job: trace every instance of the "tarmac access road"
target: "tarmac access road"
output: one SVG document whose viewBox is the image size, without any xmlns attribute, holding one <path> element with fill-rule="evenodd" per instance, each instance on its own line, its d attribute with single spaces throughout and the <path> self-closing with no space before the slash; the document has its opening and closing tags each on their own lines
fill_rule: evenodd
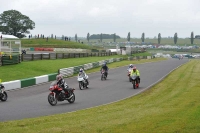
<svg viewBox="0 0 200 133">
<path fill-rule="evenodd" d="M 90 85 L 88 89 L 80 90 L 78 87 L 77 77 L 67 78 L 65 79 L 68 85 L 73 88 L 76 88 L 75 92 L 76 99 L 74 103 L 70 104 L 66 101 L 60 102 L 55 106 L 51 106 L 48 102 L 47 97 L 50 91 L 49 90 L 50 82 L 21 89 L 9 91 L 7 91 L 8 95 L 8 98 L 6 102 L 0 102 L 0 121 L 17 120 L 27 118 L 37 117 L 56 114 L 70 112 L 79 110 L 93 107 L 117 101 L 137 94 L 147 89 L 148 87 L 157 82 L 165 76 L 171 71 L 181 65 L 189 61 L 188 59 L 179 60 L 177 59 L 168 59 L 168 60 L 150 63 L 138 64 L 136 66 L 140 72 L 141 76 L 140 75 L 141 80 L 140 87 L 134 90 L 132 85 L 129 81 L 127 75 L 127 67 L 121 67 L 109 70 L 108 80 L 104 81 L 101 81 L 100 76 L 100 72 L 88 74 L 89 76 Z"/>
</svg>

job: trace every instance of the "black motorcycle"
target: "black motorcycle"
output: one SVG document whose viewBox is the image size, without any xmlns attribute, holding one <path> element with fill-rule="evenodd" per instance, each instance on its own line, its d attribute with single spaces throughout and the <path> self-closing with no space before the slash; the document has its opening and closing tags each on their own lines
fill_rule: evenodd
<svg viewBox="0 0 200 133">
<path fill-rule="evenodd" d="M 0 100 L 2 101 L 6 101 L 8 96 L 7 95 L 6 91 L 5 93 L 5 88 L 1 83 L 0 85 Z"/>
<path fill-rule="evenodd" d="M 101 73 L 101 80 L 106 80 L 107 79 L 107 75 L 105 70 L 102 70 Z"/>
</svg>

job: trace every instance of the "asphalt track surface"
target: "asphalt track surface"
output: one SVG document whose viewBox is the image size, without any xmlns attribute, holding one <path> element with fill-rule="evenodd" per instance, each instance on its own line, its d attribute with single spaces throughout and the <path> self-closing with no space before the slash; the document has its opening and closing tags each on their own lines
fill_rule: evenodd
<svg viewBox="0 0 200 133">
<path fill-rule="evenodd" d="M 77 77 L 73 77 L 68 79 L 65 79 L 69 86 L 76 89 L 74 93 L 75 93 L 76 99 L 74 103 L 70 104 L 66 101 L 60 102 L 55 106 L 51 106 L 48 102 L 47 97 L 50 91 L 49 90 L 50 82 L 34 86 L 12 91 L 8 91 L 8 98 L 6 102 L 0 102 L 0 121 L 18 120 L 20 119 L 36 117 L 75 111 L 92 107 L 110 103 L 135 95 L 145 90 L 150 86 L 154 84 L 167 75 L 169 72 L 188 61 L 188 59 L 179 60 L 177 59 L 169 59 L 169 60 L 157 62 L 150 63 L 138 64 L 135 66 L 140 70 L 141 78 L 141 83 L 139 88 L 133 90 L 132 84 L 128 81 L 127 72 L 127 67 L 122 67 L 109 70 L 108 80 L 104 81 L 100 81 L 100 72 L 88 74 L 89 76 L 90 85 L 88 89 L 80 90 L 78 87 Z"/>
</svg>

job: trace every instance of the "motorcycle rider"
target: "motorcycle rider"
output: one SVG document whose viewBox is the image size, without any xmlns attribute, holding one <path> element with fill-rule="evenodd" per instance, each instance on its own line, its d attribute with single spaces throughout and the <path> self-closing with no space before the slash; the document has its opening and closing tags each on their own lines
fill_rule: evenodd
<svg viewBox="0 0 200 133">
<path fill-rule="evenodd" d="M 62 75 L 60 74 L 59 73 L 56 77 L 57 83 L 58 86 L 62 88 L 64 92 L 68 92 L 67 88 L 69 87 L 65 81 Z"/>
<path fill-rule="evenodd" d="M 104 70 L 105 71 L 105 75 L 107 78 L 108 73 L 108 69 L 109 69 L 106 64 L 106 62 L 104 62 L 100 70 L 100 71 Z"/>
<path fill-rule="evenodd" d="M 140 83 L 140 73 L 138 69 L 137 70 L 135 66 L 134 66 L 132 71 L 131 72 L 131 76 L 136 75 L 137 76 L 136 79 L 136 83 Z"/>
<path fill-rule="evenodd" d="M 129 65 L 127 70 L 132 69 L 133 69 L 134 65 L 132 64 Z"/>
<path fill-rule="evenodd" d="M 80 68 L 78 76 L 79 76 L 83 77 L 86 81 L 87 83 L 87 87 L 85 88 L 88 88 L 89 82 L 87 78 L 86 80 L 86 75 L 85 71 L 81 68 Z"/>
</svg>

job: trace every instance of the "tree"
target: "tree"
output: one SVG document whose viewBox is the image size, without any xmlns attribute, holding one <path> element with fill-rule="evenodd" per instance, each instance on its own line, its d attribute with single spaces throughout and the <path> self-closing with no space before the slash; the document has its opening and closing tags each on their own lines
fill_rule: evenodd
<svg viewBox="0 0 200 133">
<path fill-rule="evenodd" d="M 87 40 L 89 43 L 90 34 L 88 32 L 87 36 Z"/>
<path fill-rule="evenodd" d="M 194 40 L 194 36 L 193 32 L 191 32 L 191 36 L 190 41 L 191 39 L 191 44 L 193 44 Z"/>
<path fill-rule="evenodd" d="M 1 14 L 0 15 L 0 31 L 2 31 L 2 33 L 16 36 L 20 38 L 27 36 L 24 34 L 30 34 L 30 31 L 28 30 L 31 30 L 35 28 L 35 24 L 29 17 L 22 14 L 18 11 L 14 10 L 7 10 L 9 11 L 5 11 Z"/>
<path fill-rule="evenodd" d="M 142 36 L 141 39 L 143 43 L 145 39 L 145 33 L 142 33 Z"/>
<path fill-rule="evenodd" d="M 102 42 L 102 32 L 100 35 L 100 42 Z"/>
<path fill-rule="evenodd" d="M 130 42 L 130 32 L 129 32 L 127 37 L 127 41 Z"/>
<path fill-rule="evenodd" d="M 77 34 L 75 34 L 75 40 L 77 43 Z"/>
<path fill-rule="evenodd" d="M 174 44 L 176 44 L 178 39 L 178 36 L 176 32 L 174 35 Z"/>
<path fill-rule="evenodd" d="M 160 44 L 161 40 L 161 34 L 159 32 L 158 37 L 158 44 Z"/>
<path fill-rule="evenodd" d="M 116 34 L 114 32 L 113 37 L 113 41 L 116 42 Z"/>
</svg>

